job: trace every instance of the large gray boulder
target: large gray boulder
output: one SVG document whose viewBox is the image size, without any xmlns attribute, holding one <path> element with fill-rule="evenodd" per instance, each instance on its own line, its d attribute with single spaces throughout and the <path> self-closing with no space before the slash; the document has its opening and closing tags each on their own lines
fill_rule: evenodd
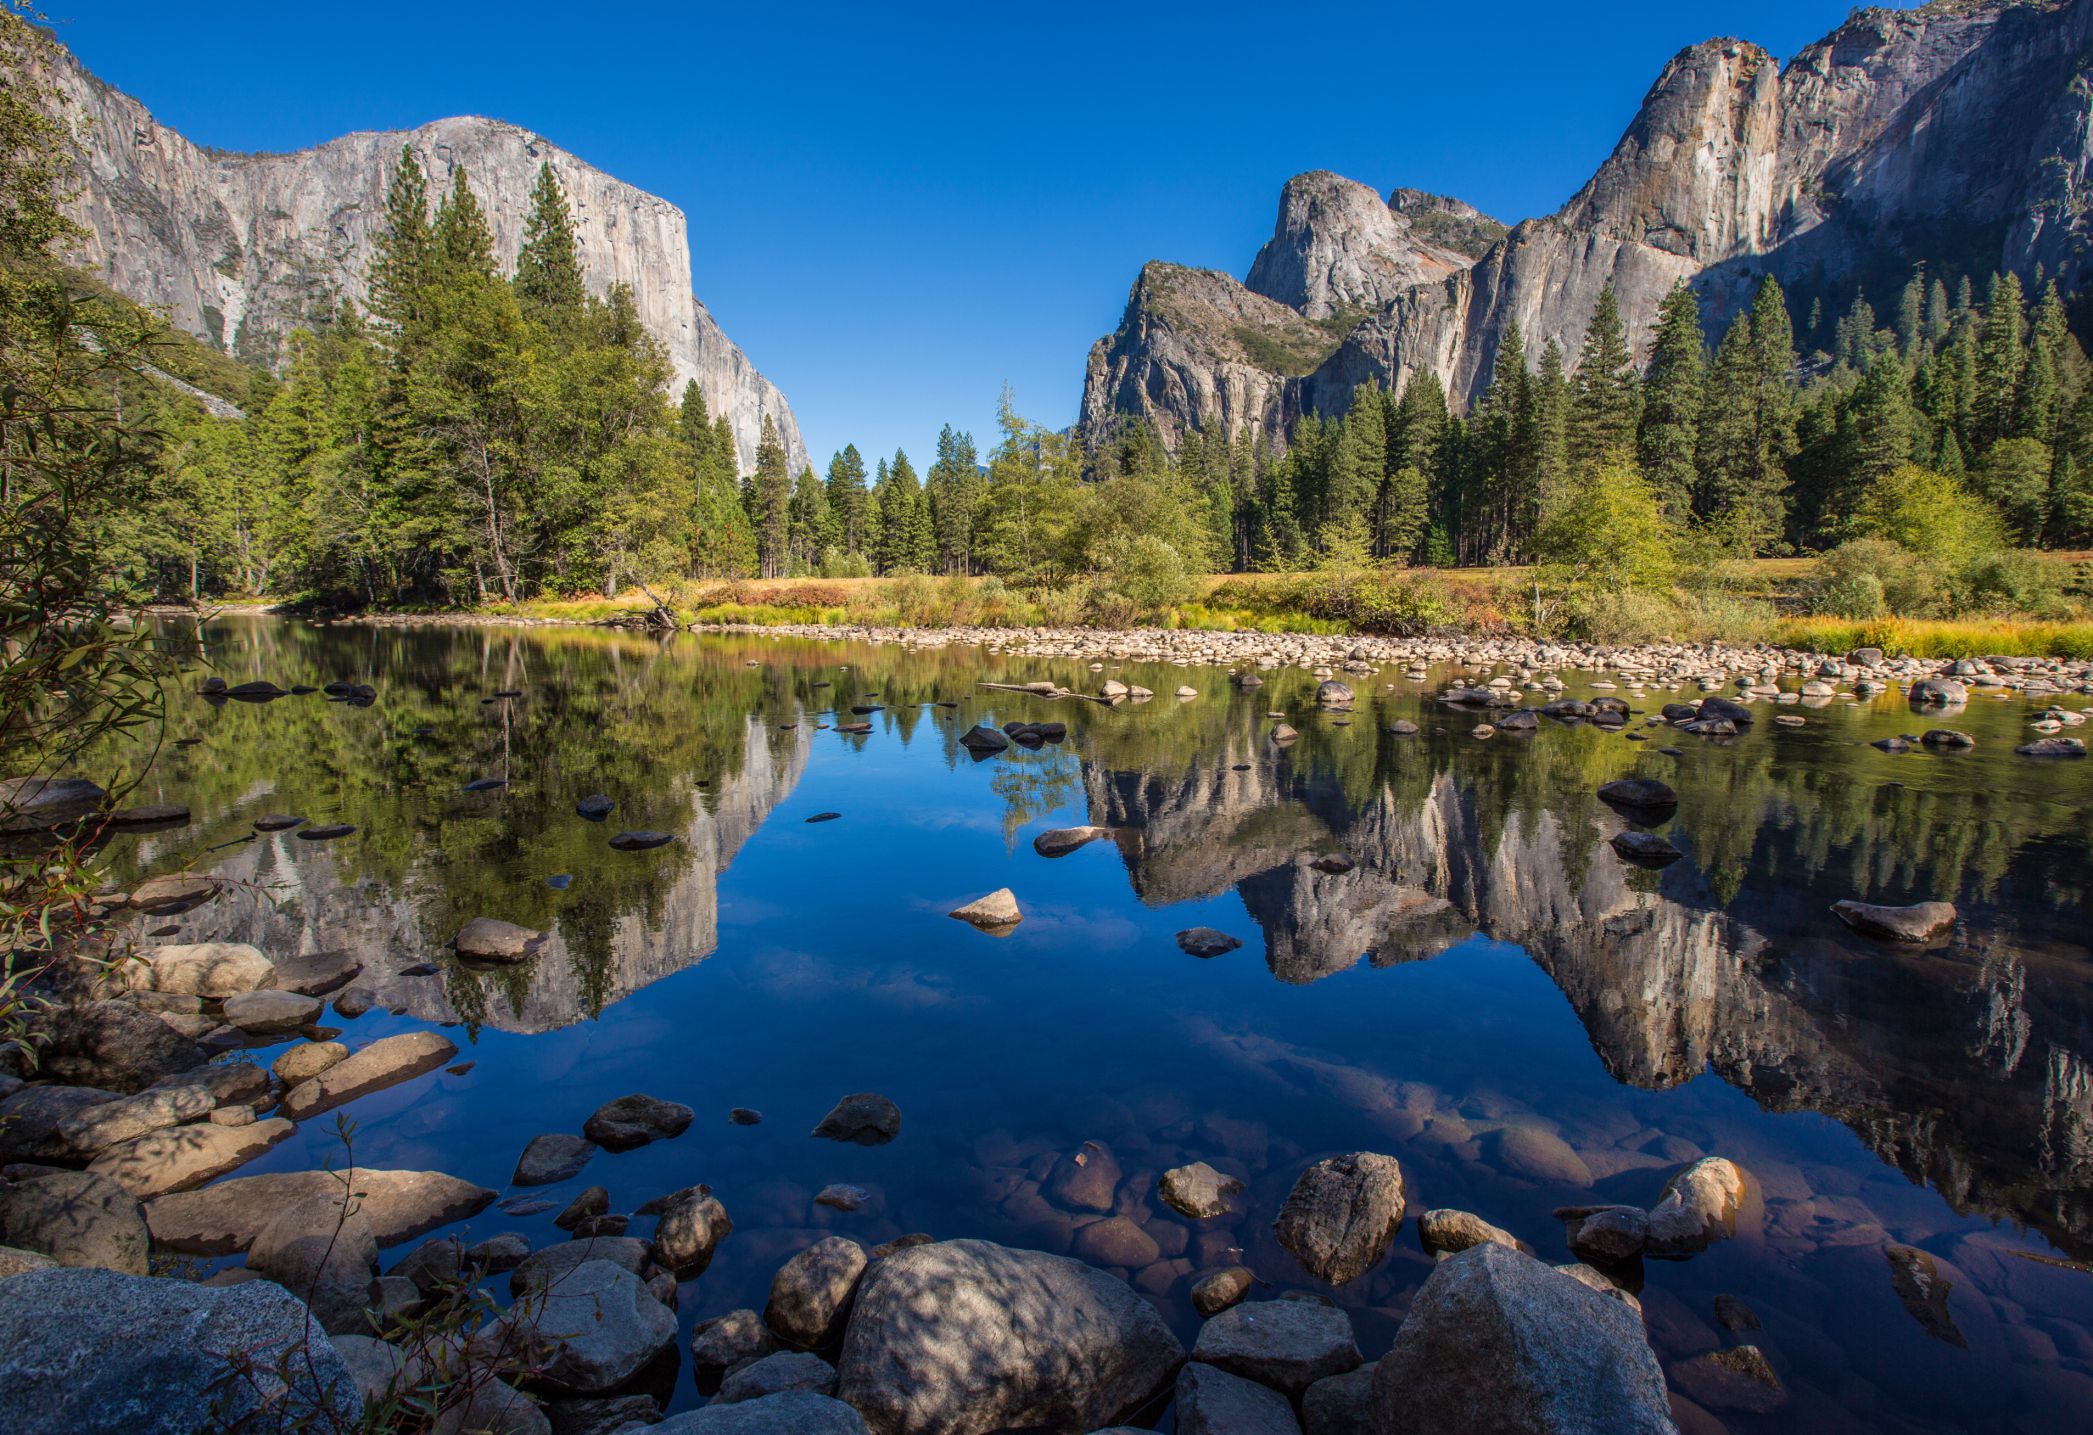
<svg viewBox="0 0 2093 1435">
<path fill-rule="evenodd" d="M 247 1256 L 246 1268 L 279 1284 L 304 1300 L 330 1334 L 359 1334 L 370 1328 L 365 1313 L 371 1279 L 376 1274 L 378 1246 L 369 1222 L 348 1194 L 310 1196 L 287 1207 L 259 1234 Z"/>
<path fill-rule="evenodd" d="M 874 1435 L 980 1435 L 1015 1427 L 1083 1431 L 1110 1425 L 1164 1389 L 1185 1355 L 1182 1346 L 1153 1307 L 1123 1281 L 1066 1258 L 972 1239 L 919 1245 L 893 1253 L 871 1267 L 862 1281 L 838 1362 L 838 1397 L 857 1409 Z"/>
<path fill-rule="evenodd" d="M 790 1391 L 738 1403 L 716 1404 L 674 1416 L 651 1427 L 652 1435 L 867 1435 L 867 1423 L 849 1404 L 807 1391 Z"/>
<path fill-rule="evenodd" d="M 147 1228 L 135 1198 L 115 1183 L 93 1173 L 62 1171 L 25 1181 L 0 1184 L 0 1244 L 35 1251 L 66 1267 L 97 1267 L 139 1275 L 147 1274 L 149 1247 Z"/>
<path fill-rule="evenodd" d="M 20 1162 L 45 1163 L 76 1160 L 76 1153 L 61 1129 L 66 1119 L 120 1098 L 120 1093 L 99 1088 L 38 1082 L 26 1085 L 0 1101 L 0 1164 Z"/>
<path fill-rule="evenodd" d="M 258 1428 L 257 1413 L 268 1410 L 267 1428 L 353 1429 L 361 1418 L 362 1402 L 349 1369 L 297 1298 L 270 1282 L 257 1281 L 224 1288 L 98 1270 L 31 1271 L 0 1283 L 0 1407 L 11 1435 L 74 1435 L 107 1431 L 133 1435 L 194 1435 L 197 1431 Z M 250 1374 L 231 1377 L 227 1353 L 242 1355 Z"/>
<path fill-rule="evenodd" d="M 1328 1158 L 1309 1167 L 1295 1184 L 1273 1226 L 1280 1242 L 1314 1277 L 1337 1286 L 1356 1278 L 1385 1256 L 1403 1219 L 1405 1200 L 1403 1175 L 1395 1158 L 1369 1151 Z"/>
<path fill-rule="evenodd" d="M 793 1390 L 811 1391 L 823 1395 L 832 1395 L 835 1387 L 835 1370 L 827 1361 L 810 1352 L 780 1352 L 751 1362 L 726 1376 L 715 1399 L 721 1405 L 741 1403 Z"/>
<path fill-rule="evenodd" d="M 1515 1250 L 1487 1241 L 1441 1262 L 1414 1298 L 1390 1354 L 1377 1365 L 1370 1397 L 1374 1435 L 1441 1435 L 1447 1431 L 1485 1431 L 1506 1435 L 1677 1435 L 1663 1376 L 1636 1312 Z"/>
<path fill-rule="evenodd" d="M 1300 1427 L 1286 1397 L 1271 1388 L 1197 1362 L 1186 1365 L 1179 1373 L 1175 1391 L 1176 1428 L 1180 1435 L 1300 1435 Z"/>
<path fill-rule="evenodd" d="M 606 1260 L 589 1260 L 474 1336 L 471 1348 L 483 1355 L 522 1356 L 531 1370 L 533 1380 L 557 1390 L 592 1395 L 618 1389 L 676 1340 L 677 1319 L 630 1270 Z"/>
<path fill-rule="evenodd" d="M 841 1332 L 860 1279 L 867 1267 L 867 1254 L 856 1241 L 830 1235 L 792 1257 L 774 1276 L 765 1310 L 765 1322 L 787 1345 L 812 1350 L 827 1345 Z"/>
<path fill-rule="evenodd" d="M 1358 1368 L 1362 1361 L 1349 1315 L 1339 1308 L 1308 1300 L 1278 1300 L 1241 1303 L 1210 1318 L 1200 1330 L 1190 1358 L 1270 1386 L 1298 1400 L 1314 1382 Z"/>
<path fill-rule="evenodd" d="M 237 1178 L 197 1190 L 162 1196 L 146 1204 L 145 1215 L 155 1245 L 182 1254 L 225 1255 L 247 1251 L 259 1234 L 286 1206 L 310 1196 L 338 1194 L 350 1183 L 381 1247 L 395 1245 L 479 1213 L 498 1193 L 444 1173 L 353 1168 L 338 1172 L 321 1170 L 273 1173 Z"/>
</svg>

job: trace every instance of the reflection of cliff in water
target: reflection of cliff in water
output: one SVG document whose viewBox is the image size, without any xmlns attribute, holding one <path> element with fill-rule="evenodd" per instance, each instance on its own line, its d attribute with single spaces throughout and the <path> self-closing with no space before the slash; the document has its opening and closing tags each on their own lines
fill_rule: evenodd
<svg viewBox="0 0 2093 1435">
<path fill-rule="evenodd" d="M 1619 861 L 1605 842 L 1626 824 L 1604 808 L 1565 821 L 1549 810 L 1482 813 L 1474 791 L 1441 770 L 1416 797 L 1389 788 L 1348 796 L 1324 776 L 1265 761 L 1238 772 L 1226 759 L 1169 778 L 1093 767 L 1085 774 L 1091 822 L 1118 827 L 1135 891 L 1156 906 L 1236 891 L 1264 933 L 1267 965 L 1281 982 L 1308 983 L 1368 960 L 1376 966 L 1428 958 L 1476 932 L 1524 947 L 1566 995 L 1606 1068 L 1622 1082 L 1653 1089 L 1676 1085 L 1710 1068 L 1768 1109 L 1817 1111 L 1842 1121 L 1882 1157 L 1956 1204 L 2025 1220 L 2079 1252 L 2093 1247 L 2093 1007 L 2084 959 L 2007 950 L 1905 952 L 1848 937 L 1824 912 L 1831 897 L 1805 887 L 1743 892 L 1724 908 L 1695 865 L 1691 833 L 1670 833 L 1689 855 L 1656 874 Z M 1342 851 L 1358 864 L 1340 875 L 1314 870 L 1307 858 Z"/>
<path fill-rule="evenodd" d="M 605 910 L 591 900 L 587 873 L 580 873 L 557 911 L 547 944 L 533 960 L 516 968 L 468 969 L 450 958 L 446 949 L 457 925 L 430 896 L 446 885 L 441 851 L 423 851 L 404 883 L 345 879 L 325 849 L 300 851 L 296 863 L 287 859 L 292 833 L 265 837 L 236 849 L 216 869 L 222 876 L 269 885 L 277 896 L 273 907 L 241 897 L 220 901 L 188 915 L 185 940 L 246 940 L 271 953 L 349 948 L 366 963 L 356 985 L 370 989 L 379 1006 L 399 1007 L 430 1023 L 460 1020 L 505 1031 L 536 1032 L 569 1025 L 713 954 L 718 944 L 718 882 L 735 855 L 799 781 L 809 756 L 811 730 L 802 728 L 782 742 L 759 716 L 746 720 L 741 758 L 707 795 L 693 793 L 675 845 L 646 854 L 618 854 L 602 848 L 606 863 L 652 863 L 660 879 L 648 894 L 646 910 Z M 399 974 L 419 963 L 435 963 L 436 974 L 417 977 Z M 617 827 L 615 819 L 600 830 L 604 839 Z"/>
</svg>

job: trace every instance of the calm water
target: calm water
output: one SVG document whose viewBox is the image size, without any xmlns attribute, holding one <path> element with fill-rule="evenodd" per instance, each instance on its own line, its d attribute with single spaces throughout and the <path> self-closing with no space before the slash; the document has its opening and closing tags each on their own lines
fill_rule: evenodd
<svg viewBox="0 0 2093 1435">
<path fill-rule="evenodd" d="M 689 1103 L 700 1115 L 684 1138 L 597 1159 L 552 1198 L 601 1182 L 617 1211 L 698 1180 L 716 1188 L 737 1226 L 707 1273 L 681 1290 L 683 1323 L 762 1301 L 773 1269 L 828 1230 L 871 1244 L 913 1230 L 1067 1250 L 1070 1224 L 1036 1193 L 1045 1166 L 1086 1139 L 1106 1143 L 1130 1176 L 1202 1158 L 1247 1178 L 1238 1216 L 1192 1228 L 1149 1197 L 1163 1260 L 1132 1276 L 1190 1338 L 1190 1280 L 1239 1258 L 1277 1291 L 1313 1287 L 1268 1233 L 1279 1203 L 1307 1161 L 1356 1148 L 1399 1157 L 1413 1209 L 1464 1207 L 1569 1260 L 1553 1206 L 1606 1199 L 1648 1205 L 1681 1160 L 1725 1154 L 1760 1186 L 1737 1238 L 1687 1262 L 1649 1262 L 1641 1301 L 1664 1363 L 1729 1343 L 1710 1302 L 1741 1296 L 1791 1399 L 1775 1416 L 1723 1415 L 1731 1430 L 2066 1430 L 2093 1422 L 2093 1273 L 2055 1263 L 2093 1257 L 2093 966 L 2085 910 L 2093 768 L 2015 758 L 2034 700 L 1980 696 L 1949 722 L 1977 736 L 1974 753 L 1887 755 L 1866 741 L 1927 726 L 1895 697 L 1803 708 L 1804 728 L 1760 724 L 1734 743 L 1561 727 L 1489 741 L 1396 670 L 1352 679 L 1361 699 L 1347 726 L 1313 713 L 1313 676 L 1284 669 L 1242 694 L 1218 670 L 1064 661 L 751 639 L 650 639 L 590 631 L 332 629 L 241 619 L 207 631 L 227 680 L 375 683 L 376 704 L 177 702 L 173 747 L 134 800 L 189 803 L 192 827 L 124 842 L 119 876 L 196 864 L 273 886 L 275 901 L 225 900 L 177 919 L 184 938 L 252 939 L 268 951 L 354 946 L 381 1003 L 346 1026 L 348 1042 L 449 1023 L 472 1070 L 428 1077 L 352 1105 L 359 1164 L 443 1169 L 505 1191 L 521 1147 L 631 1090 Z M 1660 874 L 1624 866 L 1605 843 L 1624 824 L 1591 793 L 1630 771 L 1663 776 L 1682 799 L 1665 832 L 1689 855 Z M 1955 900 L 1965 924 L 1953 946 L 1895 951 L 1848 935 L 1825 909 L 1842 897 Z M 1410 1226 L 1385 1263 L 1336 1293 L 1376 1358 L 1430 1267 Z M 449 962 L 443 944 L 476 914 L 555 932 L 532 965 L 488 975 Z M 1914 1244 L 1939 1259 L 1960 1346 L 1931 1334 L 1899 1303 L 1884 1248 Z M 837 1096 L 880 1090 L 905 1113 L 900 1140 L 867 1150 L 806 1135 Z M 978 679 L 1094 685 L 1105 676 L 1200 697 L 1110 708 L 979 690 Z M 1066 744 L 974 762 L 955 740 L 970 724 L 1051 717 L 1070 723 Z M 1540 1173 L 1503 1160 L 1500 1131 L 1524 1124 L 1560 1135 L 1577 1164 Z M 1026 920 L 1002 940 L 947 919 L 951 907 L 1008 885 Z M 347 840 L 242 839 L 266 811 L 357 825 Z M 314 1121 L 247 1173 L 338 1159 L 331 1121 Z M 1034 854 L 1036 832 L 1088 822 L 1121 834 L 1054 861 Z M 1244 948 L 1205 962 L 1179 952 L 1173 934 L 1196 924 L 1234 933 Z M 470 1227 L 561 1240 L 548 1214 L 519 1219 L 489 1208 Z M 817 729 L 839 705 L 881 702 L 867 737 Z M 642 826 L 680 835 L 669 848 L 621 855 L 605 838 Z M 837 1180 L 875 1193 L 849 1216 L 811 1203 Z M 1267 710 L 1286 711 L 1303 736 L 1283 753 L 1266 744 Z M 601 790 L 620 804 L 603 826 L 573 816 L 575 800 Z M 1333 877 L 1304 863 L 1332 851 L 1359 865 Z M 1399 716 L 1425 728 L 1407 741 L 1380 731 Z M 761 1109 L 761 1126 L 729 1125 L 733 1106 Z"/>
</svg>

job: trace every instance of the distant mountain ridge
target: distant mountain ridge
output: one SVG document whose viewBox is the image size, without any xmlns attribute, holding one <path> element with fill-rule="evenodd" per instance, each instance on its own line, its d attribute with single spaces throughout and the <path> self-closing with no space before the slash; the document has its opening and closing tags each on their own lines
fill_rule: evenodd
<svg viewBox="0 0 2093 1435">
<path fill-rule="evenodd" d="M 1644 356 L 1660 299 L 1681 278 L 1694 283 L 1712 339 L 1770 273 L 1799 297 L 1864 287 L 1886 301 L 1919 260 L 1960 272 L 2045 274 L 2070 293 L 2082 284 L 2093 201 L 2093 0 L 1940 0 L 1916 10 L 1864 9 L 1783 66 L 1759 46 L 1727 38 L 1682 50 L 1661 72 L 1617 146 L 1586 185 L 1555 213 L 1504 230 L 1462 203 L 1400 189 L 1389 199 L 1325 171 L 1297 176 L 1284 187 L 1276 229 L 1241 284 L 1228 276 L 1152 262 L 1136 282 L 1118 330 L 1092 346 L 1080 424 L 1093 443 L 1129 417 L 1153 423 L 1168 445 L 1203 425 L 1277 441 L 1303 412 L 1341 413 L 1362 381 L 1400 388 L 1414 372 L 1435 372 L 1462 409 L 1487 385 L 1500 341 L 1516 321 L 1533 356 L 1552 338 L 1573 355 L 1604 287 L 1613 286 L 1638 357 Z M 1318 350 L 1302 344 L 1302 320 L 1334 330 Z"/>
<path fill-rule="evenodd" d="M 615 179 L 526 128 L 476 116 L 440 119 L 408 131 L 361 132 L 289 154 L 242 154 L 203 148 L 157 122 L 143 104 L 94 76 L 59 42 L 50 38 L 35 62 L 46 88 L 63 98 L 63 115 L 77 135 L 75 216 L 88 235 L 73 260 L 123 296 L 165 310 L 176 325 L 241 358 L 274 365 L 286 334 L 318 320 L 342 300 L 368 305 L 368 270 L 388 183 L 404 146 L 412 149 L 429 172 L 431 193 L 447 191 L 455 168 L 464 166 L 491 227 L 500 260 L 511 265 L 521 240 L 531 186 L 540 164 L 549 162 L 568 196 L 587 285 L 596 294 L 621 281 L 631 287 L 646 328 L 668 351 L 675 373 L 673 394 L 694 377 L 715 414 L 727 413 L 744 470 L 752 469 L 763 417 L 775 421 L 795 472 L 808 461 L 797 422 L 784 396 L 727 337 L 694 293 L 686 218 L 677 206 Z"/>
</svg>

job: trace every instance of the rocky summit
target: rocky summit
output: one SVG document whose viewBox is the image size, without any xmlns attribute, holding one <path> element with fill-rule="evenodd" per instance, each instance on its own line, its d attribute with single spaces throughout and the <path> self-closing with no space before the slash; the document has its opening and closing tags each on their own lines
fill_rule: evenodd
<svg viewBox="0 0 2093 1435">
<path fill-rule="evenodd" d="M 1296 417 L 1343 412 L 1361 382 L 1400 388 L 1409 374 L 1432 372 L 1462 410 L 1487 386 L 1500 344 L 1515 323 L 1531 356 L 1552 340 L 1574 355 L 1603 288 L 1612 286 L 1641 359 L 1662 297 L 1680 279 L 1692 282 L 1711 330 L 1719 331 L 1770 274 L 1806 309 L 1813 295 L 1892 294 L 1922 249 L 1954 269 L 2052 275 L 2067 293 L 2078 286 L 2090 218 L 2075 189 L 2092 154 L 2079 75 L 2093 32 L 2093 6 L 1942 1 L 1913 10 L 1866 8 L 1783 64 L 1756 43 L 1716 38 L 1683 49 L 1661 70 L 1610 156 L 1559 210 L 1505 228 L 1458 200 L 1398 189 L 1389 198 L 1325 170 L 1298 175 L 1283 186 L 1274 232 L 1242 281 L 1215 271 L 1151 262 L 1135 281 L 1118 328 L 1090 350 L 1079 426 L 1093 444 L 1127 416 L 1153 423 L 1167 445 L 1204 426 L 1284 444 Z"/>
</svg>

